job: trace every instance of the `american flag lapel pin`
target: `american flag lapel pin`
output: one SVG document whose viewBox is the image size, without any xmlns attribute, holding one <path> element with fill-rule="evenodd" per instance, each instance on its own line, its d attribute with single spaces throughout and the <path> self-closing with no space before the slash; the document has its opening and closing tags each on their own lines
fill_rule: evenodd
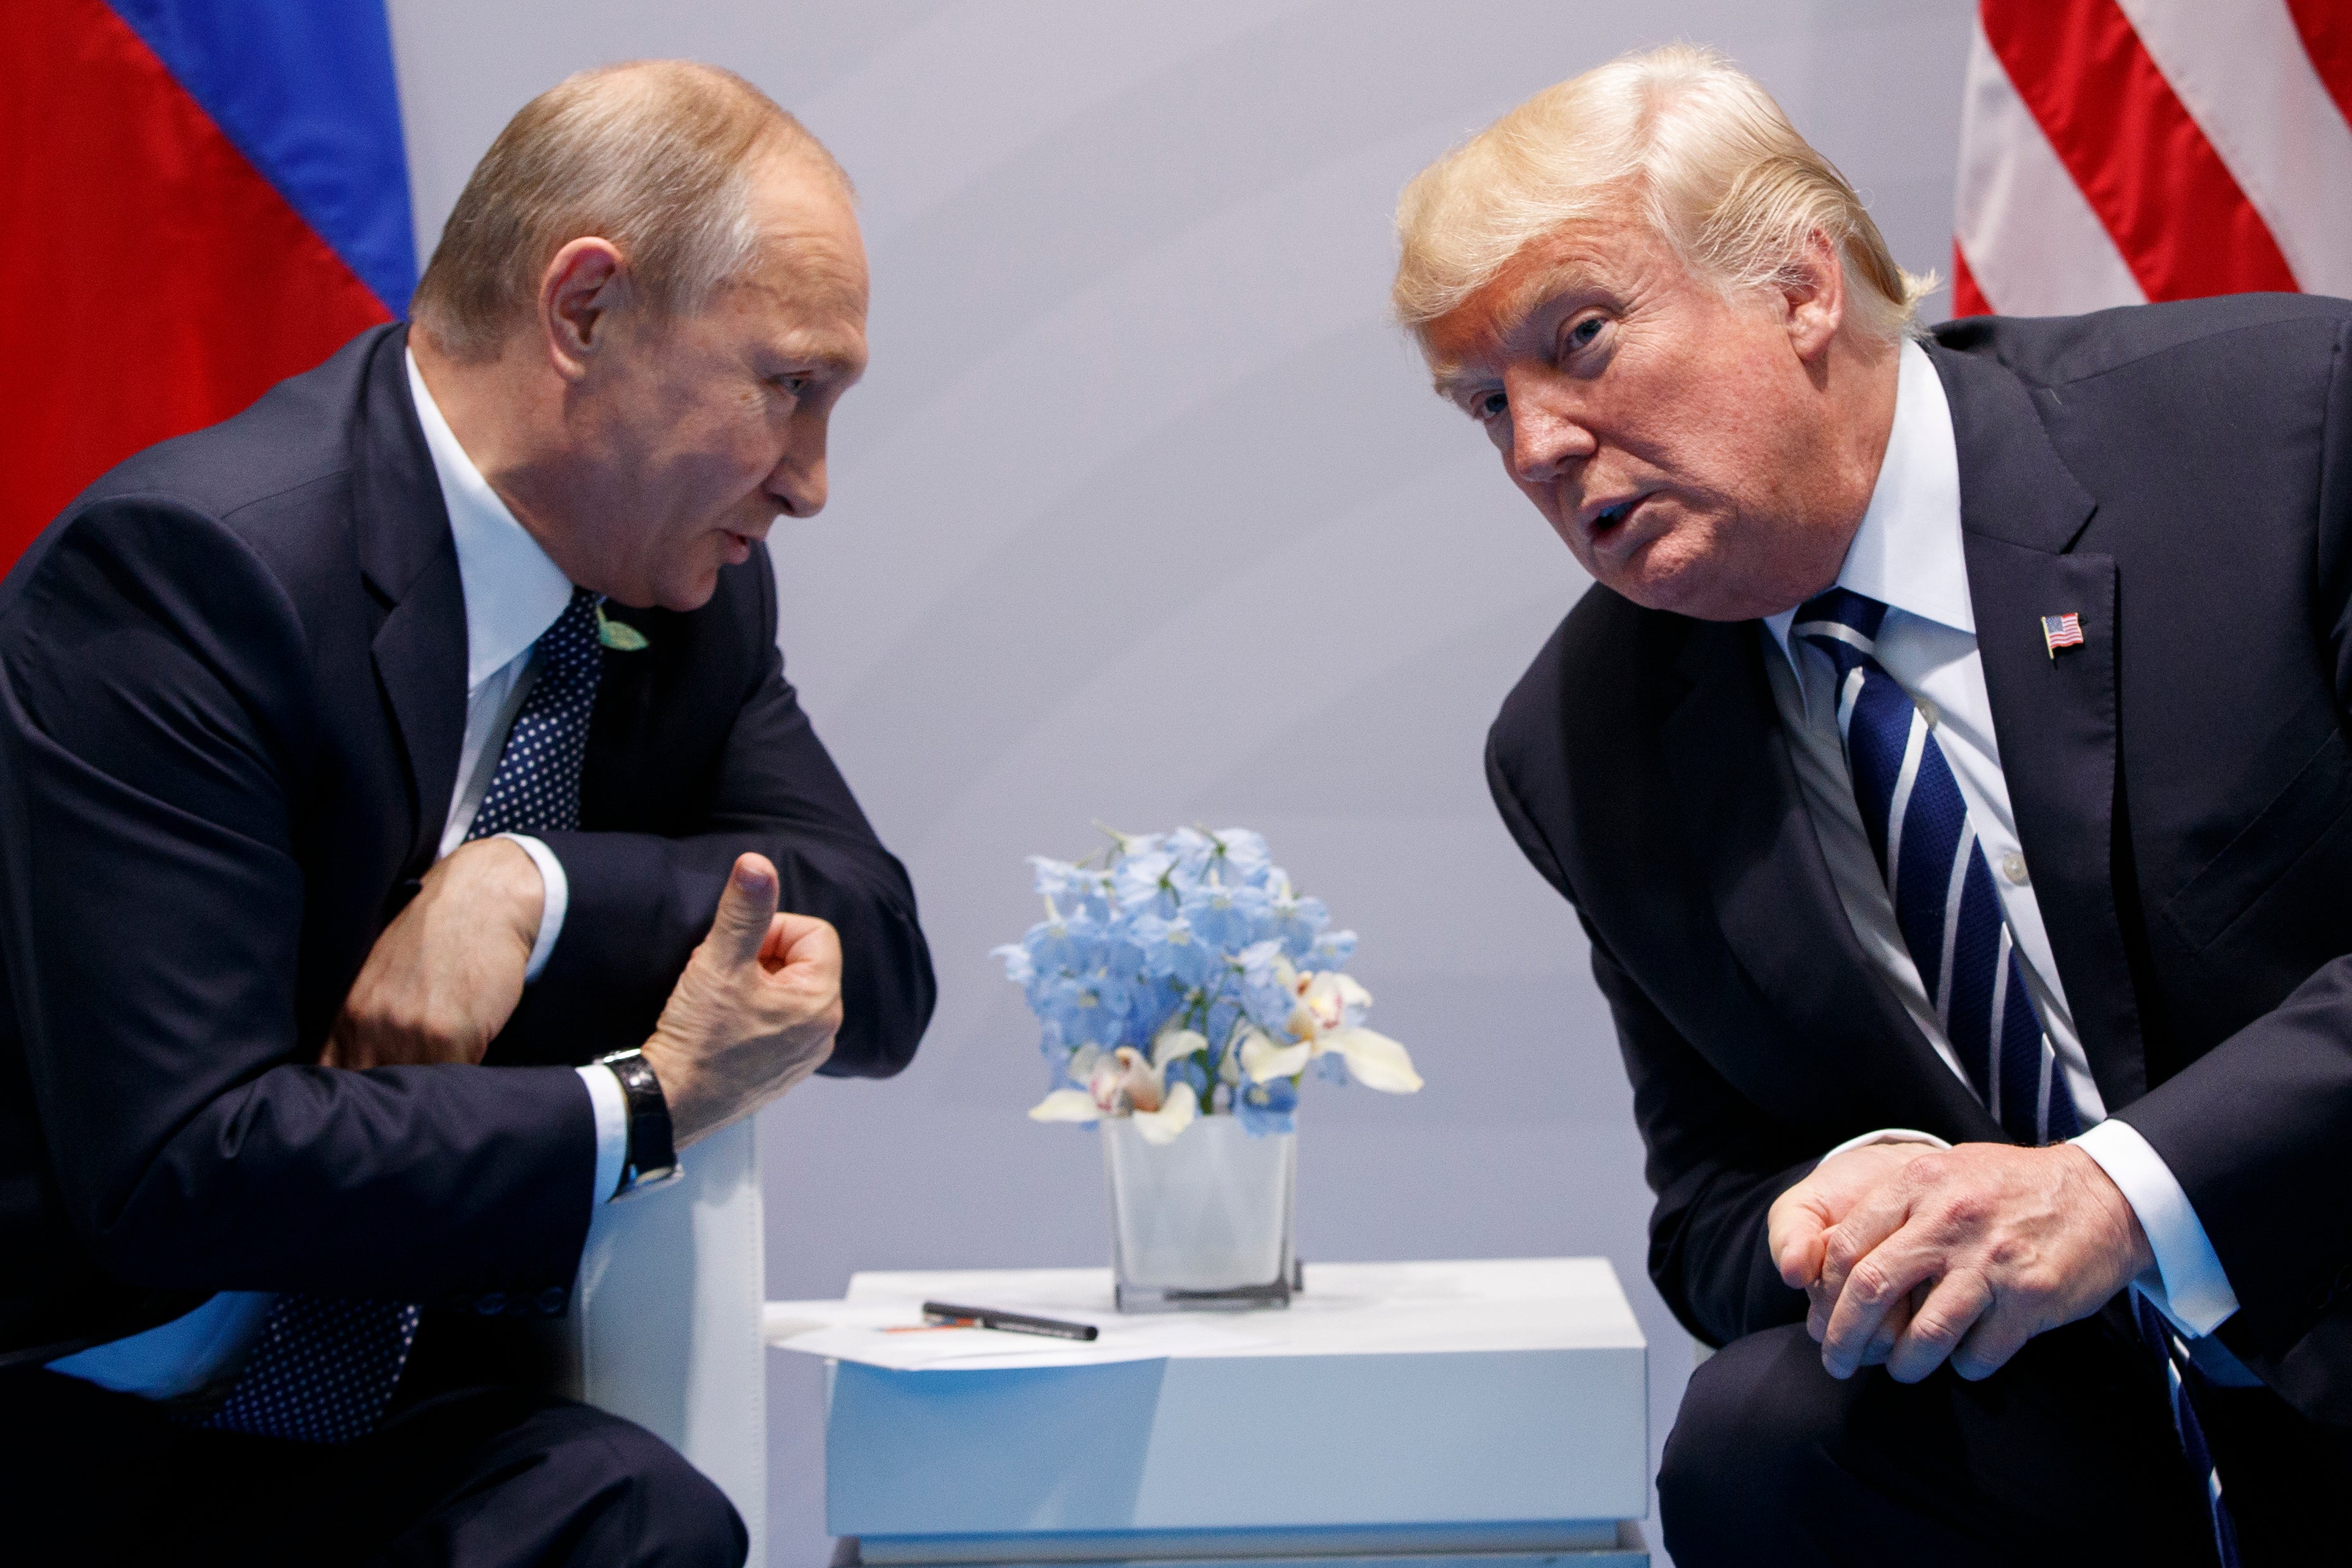
<svg viewBox="0 0 2352 1568">
<path fill-rule="evenodd" d="M 2060 648 L 2083 646 L 2084 642 L 2079 612 L 2066 612 L 2062 614 L 2042 616 L 2041 622 L 2049 656 L 2053 662 Z"/>
</svg>

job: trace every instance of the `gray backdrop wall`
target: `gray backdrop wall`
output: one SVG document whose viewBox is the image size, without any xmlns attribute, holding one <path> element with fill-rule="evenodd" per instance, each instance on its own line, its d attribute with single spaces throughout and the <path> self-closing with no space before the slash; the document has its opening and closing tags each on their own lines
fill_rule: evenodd
<svg viewBox="0 0 2352 1568">
<path fill-rule="evenodd" d="M 737 68 L 800 115 L 856 180 L 873 269 L 872 371 L 836 417 L 831 507 L 775 534 L 788 671 L 878 829 L 912 870 L 939 968 L 941 1005 L 917 1064 L 888 1084 L 813 1082 L 765 1114 L 771 1297 L 836 1295 L 856 1268 L 1099 1264 L 1107 1250 L 1096 1140 L 1022 1119 L 1042 1087 L 1032 1022 L 986 951 L 1037 917 L 1022 856 L 1090 851 L 1096 818 L 1137 831 L 1187 822 L 1259 827 L 1297 881 L 1364 936 L 1354 970 L 1377 997 L 1376 1025 L 1410 1043 L 1430 1086 L 1412 1099 L 1311 1083 L 1301 1120 L 1299 1246 L 1311 1260 L 1606 1253 L 1625 1282 L 1652 1344 L 1652 1446 L 1664 1441 L 1691 1355 L 1643 1273 L 1647 1196 L 1612 1035 L 1570 914 L 1520 859 L 1487 803 L 1479 757 L 1496 702 L 1587 580 L 1501 473 L 1480 434 L 1430 396 L 1414 355 L 1383 319 L 1395 193 L 1421 165 L 1529 93 L 1628 48 L 1678 37 L 1717 44 L 1756 74 L 1863 191 L 1906 265 L 1947 267 L 1969 0 L 1440 4 L 1204 0 L 1147 7 L 1066 0 L 784 4 L 775 0 L 391 0 L 422 257 L 482 149 L 520 104 L 573 68 L 644 55 L 691 56 Z M 821 1378 L 811 1359 L 772 1356 L 773 1563 L 823 1563 Z"/>
</svg>

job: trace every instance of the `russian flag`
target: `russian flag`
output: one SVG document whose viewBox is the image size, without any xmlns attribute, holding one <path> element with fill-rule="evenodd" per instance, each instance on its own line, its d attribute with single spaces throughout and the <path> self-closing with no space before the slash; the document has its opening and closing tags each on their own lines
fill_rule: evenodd
<svg viewBox="0 0 2352 1568">
<path fill-rule="evenodd" d="M 405 156 L 383 0 L 0 0 L 0 570 L 84 486 L 137 449 L 233 415 L 277 381 L 311 367 L 363 328 L 404 316 L 416 275 Z"/>
</svg>

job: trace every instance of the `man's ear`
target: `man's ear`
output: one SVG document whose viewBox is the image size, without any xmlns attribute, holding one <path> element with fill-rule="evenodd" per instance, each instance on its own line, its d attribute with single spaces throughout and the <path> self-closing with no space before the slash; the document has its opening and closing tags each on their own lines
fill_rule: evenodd
<svg viewBox="0 0 2352 1568">
<path fill-rule="evenodd" d="M 632 291 L 625 264 L 619 249 L 605 239 L 592 236 L 571 240 L 558 251 L 542 275 L 537 305 L 541 334 L 553 368 L 569 382 L 584 377 L 611 329 L 613 315 L 627 304 Z"/>
<path fill-rule="evenodd" d="M 1792 347 L 1800 361 L 1815 363 L 1834 338 L 1843 320 L 1845 305 L 1843 270 L 1835 247 L 1821 230 L 1810 230 L 1801 253 L 1784 271 L 1779 286 L 1787 308 L 1786 323 Z"/>
</svg>

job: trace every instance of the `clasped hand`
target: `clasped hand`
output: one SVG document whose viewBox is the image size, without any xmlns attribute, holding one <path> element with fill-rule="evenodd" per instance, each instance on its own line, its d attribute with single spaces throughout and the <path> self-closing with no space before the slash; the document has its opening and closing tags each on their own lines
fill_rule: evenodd
<svg viewBox="0 0 2352 1568">
<path fill-rule="evenodd" d="M 1811 1298 L 1807 1325 L 1832 1377 L 1846 1378 L 1862 1367 L 1883 1364 L 1896 1381 L 1915 1384 L 1948 1360 L 1958 1375 L 1973 1380 L 1990 1376 L 2036 1334 L 2090 1314 L 2154 1261 L 2145 1232 L 2121 1192 L 2089 1155 L 2068 1144 L 2031 1149 L 1996 1144 L 1965 1145 L 1947 1151 L 1905 1143 L 1865 1146 L 1833 1156 L 1777 1199 L 1769 1215 L 1768 1245 L 1784 1281 Z"/>
<path fill-rule="evenodd" d="M 678 1148 L 755 1111 L 814 1071 L 829 1056 L 842 1019 L 840 945 L 833 926 L 818 918 L 779 911 L 780 881 L 769 860 L 748 852 L 734 862 L 707 938 L 696 948 L 643 1051 L 664 1089 Z M 380 936 L 336 1020 L 321 1062 L 348 1069 L 446 1063 L 478 1064 L 520 1001 L 542 911 L 543 884 L 530 854 L 509 840 L 487 839 L 464 845 L 433 867 L 417 895 Z"/>
</svg>

